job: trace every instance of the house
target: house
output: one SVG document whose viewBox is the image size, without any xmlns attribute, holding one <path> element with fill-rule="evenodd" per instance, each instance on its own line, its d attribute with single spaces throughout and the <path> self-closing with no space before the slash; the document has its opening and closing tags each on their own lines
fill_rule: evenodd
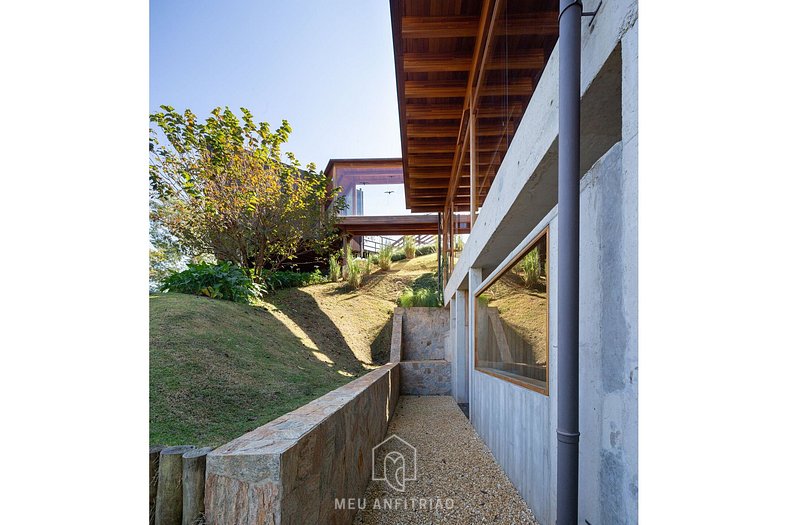
<svg viewBox="0 0 788 525">
<path fill-rule="evenodd" d="M 607 525 L 638 522 L 638 0 L 605 0 L 584 6 L 572 0 L 450 0 L 427 2 L 390 0 L 402 152 L 401 166 L 405 203 L 413 216 L 347 217 L 342 226 L 348 236 L 422 231 L 439 234 L 444 305 L 447 310 L 446 359 L 451 364 L 451 396 L 468 411 L 470 422 L 540 523 Z M 407 376 L 398 357 L 371 373 L 214 451 L 209 457 L 206 508 L 211 524 L 275 517 L 285 523 L 351 523 L 353 514 L 342 514 L 332 502 L 362 493 L 370 477 L 371 449 L 383 439 Z M 345 175 L 354 216 L 363 211 L 359 173 L 334 160 L 327 169 L 338 182 Z M 395 313 L 391 352 L 397 356 L 406 325 Z M 462 252 L 454 250 L 455 235 L 469 233 Z M 315 441 L 331 435 L 333 446 L 320 449 Z M 303 479 L 284 474 L 305 471 Z"/>
<path fill-rule="evenodd" d="M 391 0 L 391 8 L 407 206 L 413 211 L 438 213 L 448 264 L 444 276 L 444 299 L 450 309 L 454 397 L 458 403 L 468 403 L 471 422 L 541 523 L 637 523 L 638 495 L 638 320 L 637 299 L 638 5 L 636 0 L 591 1 L 583 5 L 569 1 L 451 1 L 427 3 Z M 471 231 L 458 259 L 451 254 L 457 213 L 470 213 Z"/>
</svg>

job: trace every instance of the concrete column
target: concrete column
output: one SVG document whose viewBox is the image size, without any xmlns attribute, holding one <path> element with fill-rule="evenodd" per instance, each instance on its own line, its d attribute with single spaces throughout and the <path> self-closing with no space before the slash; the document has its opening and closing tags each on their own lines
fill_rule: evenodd
<svg viewBox="0 0 788 525">
<path fill-rule="evenodd" d="M 468 276 L 469 278 L 469 288 L 468 292 L 469 296 L 468 311 L 468 364 L 467 368 L 468 372 L 468 398 L 470 419 L 473 423 L 474 401 L 474 390 L 473 392 L 474 377 L 473 373 L 475 360 L 475 317 L 476 303 L 474 293 L 482 281 L 482 272 L 480 268 L 470 268 Z"/>
<path fill-rule="evenodd" d="M 464 290 L 457 290 L 455 297 L 452 301 L 452 305 L 454 314 L 452 319 L 453 323 L 452 327 L 454 344 L 454 366 L 455 370 L 454 379 L 454 390 L 455 400 L 459 403 L 468 403 L 468 349 L 467 345 L 468 335 L 468 322 L 467 301 L 468 293 Z"/>
</svg>

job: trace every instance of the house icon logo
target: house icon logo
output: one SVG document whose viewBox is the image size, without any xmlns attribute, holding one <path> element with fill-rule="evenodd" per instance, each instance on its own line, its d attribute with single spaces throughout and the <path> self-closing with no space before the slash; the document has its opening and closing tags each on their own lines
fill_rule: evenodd
<svg viewBox="0 0 788 525">
<path fill-rule="evenodd" d="M 373 468 L 372 479 L 376 481 L 385 481 L 394 490 L 402 493 L 405 489 L 405 482 L 417 480 L 417 451 L 415 447 L 397 435 L 391 435 L 372 449 L 372 462 Z"/>
</svg>

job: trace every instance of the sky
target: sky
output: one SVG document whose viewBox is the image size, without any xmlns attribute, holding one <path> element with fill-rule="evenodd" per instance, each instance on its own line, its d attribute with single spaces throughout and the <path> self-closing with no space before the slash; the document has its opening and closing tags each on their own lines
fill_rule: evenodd
<svg viewBox="0 0 788 525">
<path fill-rule="evenodd" d="M 401 153 L 389 5 L 387 0 L 233 0 L 215 1 L 193 0 L 150 0 L 150 110 L 155 112 L 162 103 L 180 110 L 190 109 L 200 118 L 205 118 L 214 107 L 249 108 L 257 121 L 268 121 L 274 129 L 285 118 L 293 128 L 286 150 L 293 152 L 303 165 L 313 161 L 321 171 L 330 158 L 400 157 Z M 395 200 L 384 194 L 382 188 L 370 187 L 364 198 L 369 209 L 388 210 Z"/>
</svg>

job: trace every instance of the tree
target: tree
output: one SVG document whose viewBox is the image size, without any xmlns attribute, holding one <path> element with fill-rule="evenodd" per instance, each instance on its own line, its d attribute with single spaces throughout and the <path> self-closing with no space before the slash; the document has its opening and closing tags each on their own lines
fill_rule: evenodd
<svg viewBox="0 0 788 525">
<path fill-rule="evenodd" d="M 345 205 L 329 178 L 311 163 L 304 170 L 291 152 L 285 153 L 286 161 L 282 159 L 282 145 L 286 143 L 292 130 L 286 120 L 273 132 L 267 122 L 257 124 L 248 110 L 241 107 L 241 120 L 228 109 L 215 108 L 205 123 L 198 123 L 195 115 L 187 109 L 182 115 L 169 106 L 161 106 L 162 111 L 151 115 L 150 146 L 150 188 L 152 203 L 152 220 L 172 234 L 184 253 L 195 255 L 211 253 L 220 261 L 230 261 L 258 273 L 265 267 L 275 269 L 301 252 L 312 251 L 324 254 L 337 238 L 336 223 L 339 212 Z M 159 141 L 159 132 L 166 140 Z"/>
</svg>

